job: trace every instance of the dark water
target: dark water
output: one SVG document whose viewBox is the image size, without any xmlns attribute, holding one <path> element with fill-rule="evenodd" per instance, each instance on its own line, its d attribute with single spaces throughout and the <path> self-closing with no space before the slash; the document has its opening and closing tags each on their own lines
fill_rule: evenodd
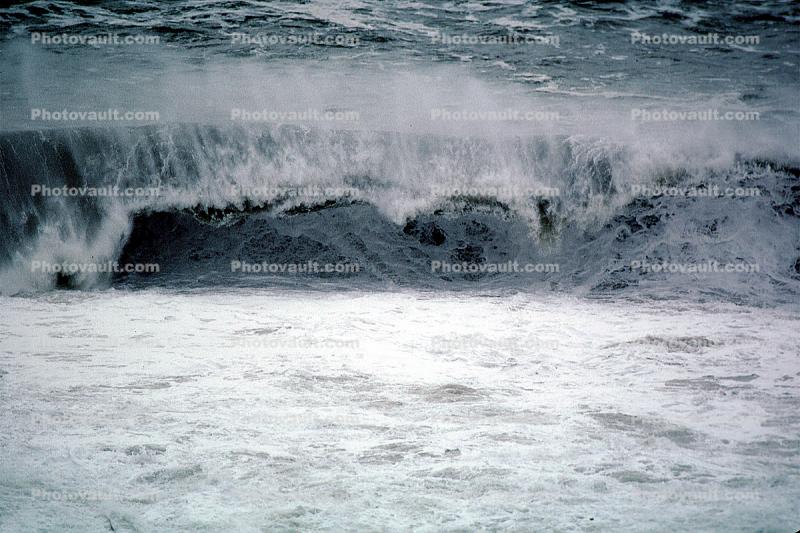
<svg viewBox="0 0 800 533">
<path fill-rule="evenodd" d="M 447 286 L 480 284 L 590 292 L 690 293 L 752 301 L 792 299 L 800 283 L 798 75 L 798 6 L 792 2 L 635 3 L 543 2 L 331 2 L 115 2 L 81 5 L 65 2 L 28 2 L 0 10 L 1 97 L 0 184 L 2 188 L 0 258 L 5 294 L 56 287 L 305 283 Z M 231 272 L 231 261 L 297 263 L 309 261 L 358 263 L 359 272 L 339 275 L 244 276 Z M 78 263 L 112 261 L 161 264 L 154 275 L 51 275 L 32 271 L 33 261 Z M 148 187 L 157 192 L 134 197 L 57 197 L 31 193 L 35 187 Z M 708 263 L 758 265 L 758 271 L 711 276 L 631 268 L 635 262 L 687 265 Z M 513 261 L 559 267 L 520 275 L 489 271 L 444 273 L 432 270 L 431 261 L 492 265 Z M 640 120 L 642 113 L 709 111 L 756 114 L 748 120 Z M 90 120 L 78 113 L 104 113 L 107 109 L 158 114 L 121 120 Z M 85 44 L 111 32 L 119 38 L 157 38 L 157 43 L 125 45 Z M 508 120 L 489 115 L 509 111 L 538 114 L 531 120 Z M 748 194 L 707 197 L 702 191 L 738 188 Z M 233 111 L 270 114 L 267 120 L 237 120 Z M 318 119 L 320 113 L 351 113 L 350 119 Z M 52 119 L 52 112 L 72 112 L 68 120 Z M 671 44 L 652 43 L 654 37 L 674 40 Z M 663 194 L 671 186 L 685 194 Z"/>
</svg>

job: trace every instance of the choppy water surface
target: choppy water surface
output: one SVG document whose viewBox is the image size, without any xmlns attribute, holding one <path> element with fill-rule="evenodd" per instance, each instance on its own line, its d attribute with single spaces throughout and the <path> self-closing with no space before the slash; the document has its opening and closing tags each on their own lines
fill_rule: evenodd
<svg viewBox="0 0 800 533">
<path fill-rule="evenodd" d="M 243 291 L 173 293 L 147 290 L 139 293 L 63 293 L 36 299 L 5 299 L 2 322 L 0 442 L 7 458 L 0 467 L 2 524 L 9 530 L 78 528 L 84 530 L 235 530 L 330 529 L 517 530 L 786 531 L 795 526 L 798 485 L 798 320 L 796 312 L 721 305 L 589 301 L 565 297 L 495 296 L 412 293 L 280 293 L 253 295 Z"/>
</svg>

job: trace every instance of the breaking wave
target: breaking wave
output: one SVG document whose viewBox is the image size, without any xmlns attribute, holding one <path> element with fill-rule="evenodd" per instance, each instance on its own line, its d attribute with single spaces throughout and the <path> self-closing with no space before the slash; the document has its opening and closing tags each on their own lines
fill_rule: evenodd
<svg viewBox="0 0 800 533">
<path fill-rule="evenodd" d="M 4 199 L 0 211 L 0 278 L 4 295 L 58 288 L 231 285 L 481 287 L 564 290 L 588 293 L 623 292 L 660 296 L 679 293 L 761 301 L 793 300 L 800 286 L 800 169 L 793 159 L 736 154 L 697 160 L 660 156 L 634 145 L 623 145 L 588 136 L 559 135 L 494 139 L 364 131 L 316 130 L 285 126 L 250 128 L 183 124 L 157 127 L 55 130 L 4 133 L 0 138 L 0 178 Z M 125 265 L 157 264 L 157 271 L 88 268 L 58 269 L 51 266 L 110 263 Z M 358 266 L 345 272 L 267 266 L 309 264 Z M 720 273 L 699 264 L 744 265 Z M 231 265 L 259 265 L 245 272 Z"/>
</svg>

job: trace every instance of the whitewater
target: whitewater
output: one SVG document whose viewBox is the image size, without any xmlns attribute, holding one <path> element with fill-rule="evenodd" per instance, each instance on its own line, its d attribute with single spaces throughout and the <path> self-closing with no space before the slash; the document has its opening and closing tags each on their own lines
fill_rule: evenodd
<svg viewBox="0 0 800 533">
<path fill-rule="evenodd" d="M 36 529 L 103 531 L 202 530 L 397 530 L 720 531 L 789 531 L 800 495 L 797 473 L 800 364 L 790 362 L 800 349 L 797 312 L 717 304 L 588 300 L 567 296 L 464 294 L 399 291 L 388 293 L 224 290 L 174 291 L 150 289 L 136 292 L 59 292 L 37 299 L 11 299 L 2 320 L 4 354 L 2 450 L 8 460 L 0 468 L 3 528 L 10 531 Z M 42 339 L 40 321 L 46 314 L 49 335 Z"/>
</svg>

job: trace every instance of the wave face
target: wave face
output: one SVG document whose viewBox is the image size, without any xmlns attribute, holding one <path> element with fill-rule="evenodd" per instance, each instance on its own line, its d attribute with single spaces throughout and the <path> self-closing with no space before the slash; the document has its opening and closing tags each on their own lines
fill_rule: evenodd
<svg viewBox="0 0 800 533">
<path fill-rule="evenodd" d="M 2 290 L 7 294 L 57 288 L 232 285 L 255 286 L 412 286 L 437 288 L 496 287 L 518 290 L 553 289 L 587 293 L 626 292 L 666 297 L 679 294 L 765 301 L 792 300 L 800 288 L 800 171 L 795 163 L 738 157 L 726 165 L 669 165 L 636 149 L 588 137 L 556 135 L 502 140 L 362 131 L 313 130 L 286 126 L 268 128 L 218 127 L 185 124 L 161 127 L 55 130 L 9 133 L 0 137 L 0 181 L 3 187 L 0 250 Z M 109 272 L 91 267 L 60 273 L 41 265 L 108 263 L 158 265 L 158 272 Z M 304 270 L 297 265 L 312 263 L 358 265 L 345 273 Z M 698 266 L 712 263 L 756 266 L 757 271 L 707 272 Z M 33 189 L 83 188 L 82 196 L 34 194 Z M 113 189 L 142 189 L 134 196 L 103 194 Z M 251 266 L 247 273 L 232 267 L 232 262 Z"/>
</svg>

